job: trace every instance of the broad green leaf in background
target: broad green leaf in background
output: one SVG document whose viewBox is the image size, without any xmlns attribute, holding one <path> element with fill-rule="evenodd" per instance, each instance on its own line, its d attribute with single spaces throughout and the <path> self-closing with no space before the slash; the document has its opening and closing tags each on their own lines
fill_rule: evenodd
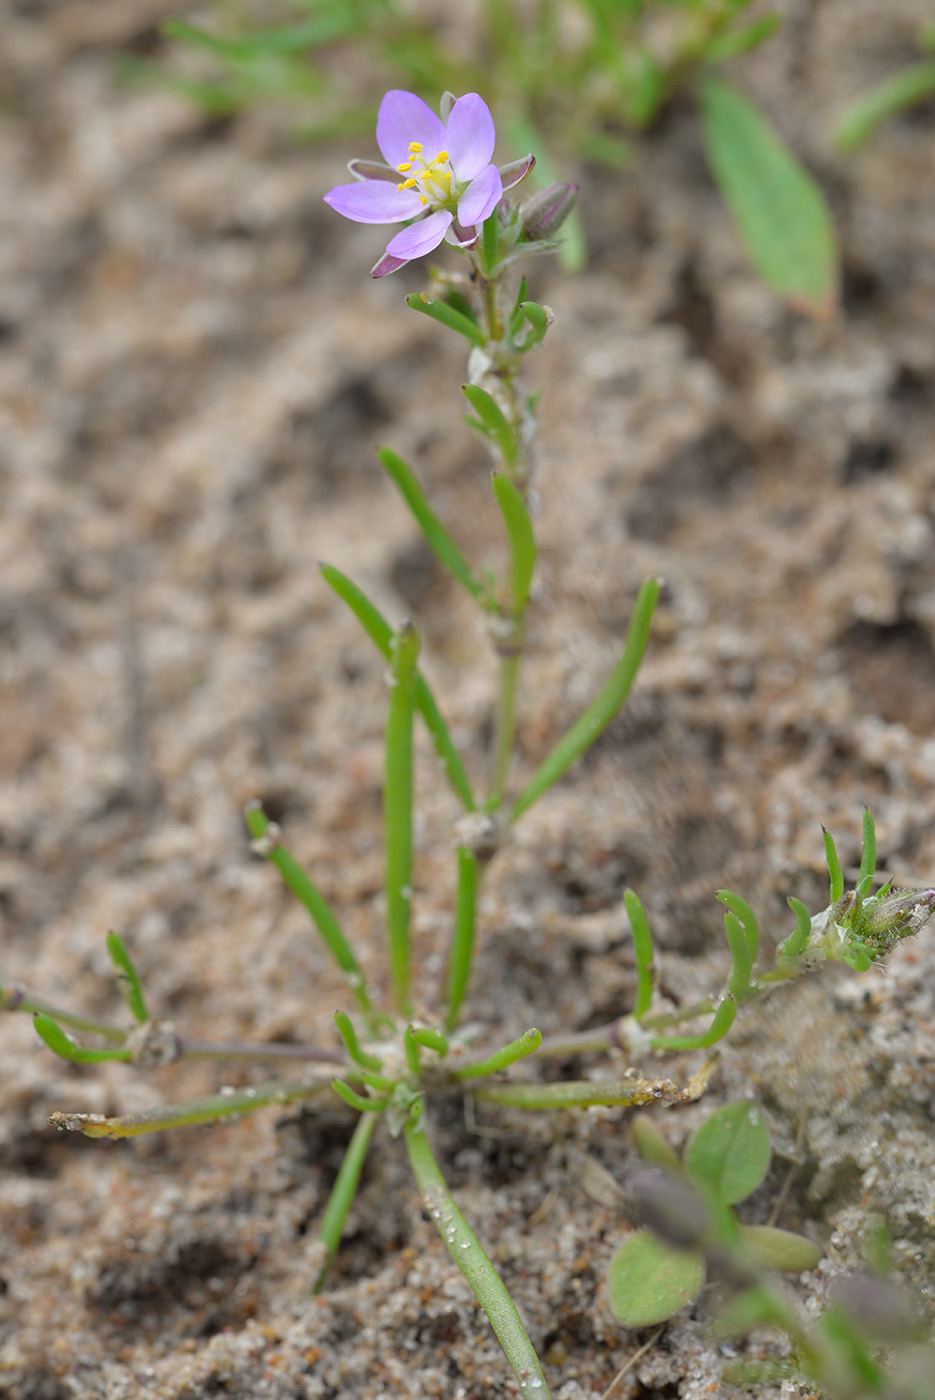
<svg viewBox="0 0 935 1400">
<path fill-rule="evenodd" d="M 734 1204 L 752 1193 L 764 1178 L 769 1165 L 770 1153 L 769 1133 L 760 1108 L 752 1102 L 740 1102 L 727 1105 L 713 1113 L 695 1132 L 687 1145 L 684 1156 L 685 1167 L 696 1185 L 706 1188 L 725 1204 Z"/>
<path fill-rule="evenodd" d="M 798 310 L 822 320 L 830 319 L 836 310 L 838 295 L 838 260 L 831 218 L 821 191 L 762 114 L 748 99 L 717 77 L 706 76 L 699 86 L 706 154 L 713 173 L 736 222 L 751 261 L 769 286 Z"/>
<path fill-rule="evenodd" d="M 648 1231 L 638 1231 L 629 1236 L 613 1257 L 608 1274 L 608 1294 L 611 1311 L 624 1326 L 634 1328 L 649 1326 L 671 1317 L 697 1295 L 705 1281 L 705 1261 L 699 1252 L 682 1252 L 671 1249 Z"/>
</svg>

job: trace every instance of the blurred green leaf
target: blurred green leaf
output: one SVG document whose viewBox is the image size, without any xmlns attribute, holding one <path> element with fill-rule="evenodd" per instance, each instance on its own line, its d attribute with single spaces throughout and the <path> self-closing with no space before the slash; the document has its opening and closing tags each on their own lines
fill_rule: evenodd
<svg viewBox="0 0 935 1400">
<path fill-rule="evenodd" d="M 753 264 L 770 287 L 796 309 L 823 321 L 833 317 L 838 297 L 838 262 L 831 218 L 821 191 L 758 109 L 750 101 L 720 79 L 708 75 L 699 86 L 706 151 L 711 169 L 739 228 L 740 235 Z"/>
<path fill-rule="evenodd" d="M 611 1262 L 608 1273 L 608 1293 L 610 1308 L 617 1320 L 627 1327 L 636 1328 L 652 1325 L 670 1318 L 697 1295 L 705 1281 L 705 1263 L 701 1253 L 674 1251 L 647 1231 L 638 1231 L 630 1236 L 617 1251 Z"/>
<path fill-rule="evenodd" d="M 741 1241 L 755 1262 L 769 1268 L 797 1272 L 813 1269 L 823 1256 L 821 1250 L 814 1242 L 796 1233 L 768 1226 L 740 1224 L 739 1228 Z"/>
<path fill-rule="evenodd" d="M 874 87 L 848 108 L 835 126 L 834 141 L 842 151 L 854 151 L 868 139 L 882 123 L 919 102 L 935 95 L 935 62 L 925 62 L 913 66 Z"/>
<path fill-rule="evenodd" d="M 770 1158 L 769 1134 L 760 1108 L 752 1102 L 741 1102 L 727 1105 L 716 1111 L 696 1130 L 686 1147 L 684 1158 L 685 1167 L 697 1185 L 707 1188 L 724 1204 L 733 1204 L 750 1195 L 765 1177 Z"/>
</svg>

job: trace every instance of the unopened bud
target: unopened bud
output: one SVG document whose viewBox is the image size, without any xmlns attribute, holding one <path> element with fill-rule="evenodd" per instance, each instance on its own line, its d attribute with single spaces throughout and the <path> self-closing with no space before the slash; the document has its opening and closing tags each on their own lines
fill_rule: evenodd
<svg viewBox="0 0 935 1400">
<path fill-rule="evenodd" d="M 637 1172 L 626 1185 L 638 1219 L 665 1243 L 675 1249 L 686 1250 L 698 1247 L 709 1227 L 709 1216 L 702 1197 L 689 1183 L 662 1169 L 654 1168 Z"/>
<path fill-rule="evenodd" d="M 861 1329 L 882 1340 L 895 1341 L 911 1336 L 916 1322 L 906 1296 L 898 1286 L 888 1280 L 863 1273 L 853 1273 L 834 1280 L 829 1290 L 829 1301 L 844 1310 Z"/>
<path fill-rule="evenodd" d="M 860 925 L 860 934 L 864 941 L 881 954 L 889 949 L 902 939 L 917 934 L 928 922 L 935 912 L 935 888 L 889 894 L 878 900 L 869 899 L 864 903 Z"/>
<path fill-rule="evenodd" d="M 528 241 L 546 240 L 554 237 L 573 208 L 577 194 L 577 185 L 565 183 L 552 185 L 530 197 L 522 207 L 523 236 Z"/>
</svg>

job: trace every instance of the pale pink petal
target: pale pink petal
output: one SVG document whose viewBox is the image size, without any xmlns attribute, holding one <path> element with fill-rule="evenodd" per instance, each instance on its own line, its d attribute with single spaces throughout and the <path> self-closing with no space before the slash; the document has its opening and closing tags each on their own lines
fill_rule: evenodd
<svg viewBox="0 0 935 1400">
<path fill-rule="evenodd" d="M 391 223 L 406 220 L 418 214 L 423 208 L 417 193 L 412 189 L 401 190 L 385 181 L 366 180 L 336 187 L 323 197 L 325 202 L 346 218 L 363 223 Z"/>
<path fill-rule="evenodd" d="M 496 166 L 491 164 L 477 176 L 461 197 L 458 204 L 458 221 L 468 227 L 482 223 L 490 215 L 502 196 L 502 184 L 500 174 Z"/>
<path fill-rule="evenodd" d="M 386 253 L 395 258 L 400 258 L 407 261 L 417 258 L 433 250 L 442 240 L 448 227 L 452 221 L 451 213 L 440 210 L 417 222 L 396 234 L 387 245 Z"/>
<path fill-rule="evenodd" d="M 451 165 L 458 181 L 472 180 L 490 163 L 493 154 L 496 138 L 495 128 L 492 116 L 487 105 L 479 95 L 471 93 L 458 99 L 454 104 L 448 117 L 446 143 L 443 148 L 448 150 Z"/>
<path fill-rule="evenodd" d="M 394 167 L 410 158 L 409 145 L 412 141 L 421 143 L 426 157 L 431 160 L 440 150 L 445 149 L 445 129 L 439 117 L 415 94 L 402 90 L 390 90 L 384 97 L 380 105 L 376 130 L 377 144 L 385 160 Z"/>
</svg>

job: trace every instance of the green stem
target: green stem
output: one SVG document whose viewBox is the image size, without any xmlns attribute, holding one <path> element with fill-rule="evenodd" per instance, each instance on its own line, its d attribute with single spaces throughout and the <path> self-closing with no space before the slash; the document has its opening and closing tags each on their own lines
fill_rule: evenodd
<svg viewBox="0 0 935 1400">
<path fill-rule="evenodd" d="M 24 990 L 16 987 L 0 988 L 0 1011 L 19 1011 L 34 1015 L 41 1014 L 64 1026 L 88 1033 L 98 1035 L 119 1045 L 124 1044 L 128 1038 L 128 1032 L 103 1022 L 62 1009 L 40 998 L 34 997 Z"/>
<path fill-rule="evenodd" d="M 504 799 L 515 735 L 515 711 L 518 674 L 521 655 L 521 640 L 508 641 L 499 652 L 499 684 L 495 720 L 495 739 L 493 756 L 491 790 L 484 808 L 490 812 L 499 811 Z"/>
<path fill-rule="evenodd" d="M 488 1318 L 518 1381 L 522 1396 L 551 1400 L 551 1394 L 538 1358 L 524 1327 L 518 1311 L 506 1287 L 473 1231 L 455 1202 L 438 1166 L 421 1121 L 406 1123 L 404 1135 L 412 1169 L 426 1208 L 433 1220 L 455 1264 L 462 1273 Z"/>
<path fill-rule="evenodd" d="M 384 802 L 385 877 L 386 915 L 390 969 L 395 989 L 397 1006 L 403 1016 L 410 1015 L 410 915 L 412 894 L 413 746 L 413 724 L 419 640 L 418 632 L 410 621 L 399 628 L 391 660 L 391 684 L 386 731 Z"/>
<path fill-rule="evenodd" d="M 667 1081 L 651 1081 L 635 1079 L 620 1081 L 565 1081 L 549 1084 L 521 1083 L 478 1087 L 471 1090 L 476 1101 L 529 1110 L 545 1110 L 550 1111 L 598 1106 L 644 1106 L 651 1103 L 678 1101 L 681 1093 Z"/>
</svg>

